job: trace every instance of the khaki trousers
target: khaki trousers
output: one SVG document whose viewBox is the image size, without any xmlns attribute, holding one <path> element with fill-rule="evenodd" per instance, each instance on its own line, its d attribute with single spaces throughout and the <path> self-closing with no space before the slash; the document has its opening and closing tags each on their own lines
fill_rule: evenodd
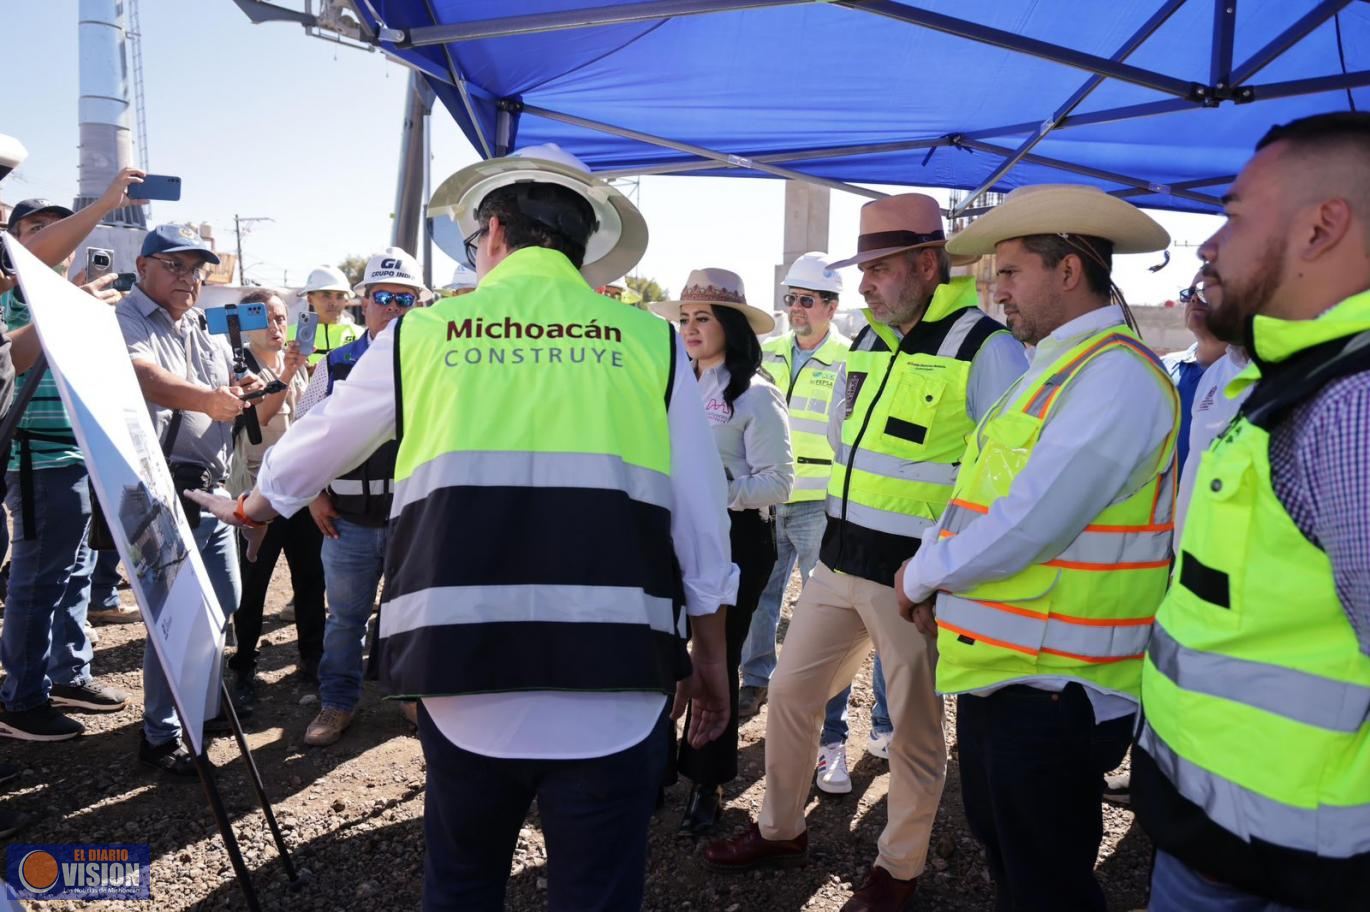
<svg viewBox="0 0 1370 912">
<path fill-rule="evenodd" d="M 889 749 L 890 776 L 887 823 L 879 840 L 878 863 L 897 879 L 917 877 L 924 869 L 930 834 L 944 784 L 946 765 L 942 702 L 934 689 L 936 643 L 900 617 L 893 587 L 833 571 L 820 562 L 809 579 L 796 606 L 769 689 L 765 754 L 766 788 L 759 824 L 762 837 L 775 840 L 793 839 L 806 829 L 804 810 L 813 777 L 825 703 L 850 684 L 874 641 L 884 669 L 888 707 L 894 730 Z"/>
</svg>

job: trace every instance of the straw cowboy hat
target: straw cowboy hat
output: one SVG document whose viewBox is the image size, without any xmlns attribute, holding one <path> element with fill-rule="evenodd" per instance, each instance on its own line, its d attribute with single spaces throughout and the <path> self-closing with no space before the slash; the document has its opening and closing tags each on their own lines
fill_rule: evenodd
<svg viewBox="0 0 1370 912">
<path fill-rule="evenodd" d="M 738 274 L 718 267 L 692 270 L 677 300 L 658 302 L 650 305 L 654 312 L 674 323 L 678 321 L 682 304 L 707 304 L 717 307 L 725 307 L 740 311 L 744 314 L 750 327 L 759 337 L 775 329 L 775 321 L 772 315 L 746 302 L 743 282 Z"/>
<path fill-rule="evenodd" d="M 602 285 L 630 272 L 645 253 L 648 240 L 647 226 L 640 212 L 620 191 L 593 176 L 581 161 L 553 143 L 524 148 L 509 156 L 478 162 L 456 172 L 441 184 L 430 201 L 429 214 L 435 218 L 445 215 L 457 222 L 463 235 L 468 236 L 479 228 L 475 210 L 490 192 L 509 185 L 532 182 L 557 184 L 576 192 L 592 206 L 596 222 L 588 241 L 581 274 L 592 287 Z M 444 250 L 460 263 L 465 260 L 464 250 Z"/>
<path fill-rule="evenodd" d="M 1032 235 L 1069 234 L 1102 238 L 1112 242 L 1114 254 L 1153 252 L 1167 248 L 1171 242 L 1168 232 L 1149 216 L 1133 205 L 1092 186 L 1065 184 L 1044 184 L 1016 188 L 997 206 L 978 218 L 948 242 L 947 249 L 954 254 L 992 254 L 998 242 Z"/>
<path fill-rule="evenodd" d="M 907 251 L 945 246 L 946 242 L 940 206 L 932 197 L 917 192 L 890 196 L 865 204 L 860 211 L 860 223 L 856 254 L 846 259 L 831 263 L 830 268 L 839 269 Z M 978 256 L 953 258 L 952 265 L 966 265 L 977 260 Z"/>
</svg>

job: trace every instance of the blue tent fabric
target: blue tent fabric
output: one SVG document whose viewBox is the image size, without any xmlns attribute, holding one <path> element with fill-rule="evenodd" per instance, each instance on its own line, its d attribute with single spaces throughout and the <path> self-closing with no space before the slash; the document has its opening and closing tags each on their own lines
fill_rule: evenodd
<svg viewBox="0 0 1370 912">
<path fill-rule="evenodd" d="M 372 0 L 358 4 L 371 27 L 403 31 L 402 41 L 380 40 L 383 48 L 424 71 L 439 98 L 481 155 L 495 154 L 500 104 L 519 108 L 515 147 L 555 141 L 598 171 L 622 171 L 702 162 L 695 154 L 545 116 L 547 111 L 748 159 L 777 155 L 773 164 L 817 177 L 847 182 L 976 189 L 1069 98 L 1091 80 L 1091 72 L 1053 60 L 873 13 L 856 1 L 800 3 L 418 46 L 406 43 L 430 26 L 631 6 L 602 0 Z M 1086 182 L 1154 208 L 1209 212 L 1269 126 L 1313 113 L 1370 106 L 1370 8 L 1364 3 L 1257 0 L 1115 0 L 1106 3 L 1048 0 L 931 0 L 921 3 L 874 3 L 886 12 L 931 12 L 1102 58 L 1113 58 L 1147 22 L 1161 22 L 1125 59 L 1126 65 L 1214 91 L 1214 76 L 1233 72 L 1310 13 L 1317 25 L 1237 87 L 1251 86 L 1254 98 L 1205 106 L 1200 100 L 1106 76 L 1074 111 L 992 186 L 999 191 L 1041 182 Z M 935 145 L 821 158 L 822 150 L 920 141 Z M 689 173 L 704 175 L 769 176 L 757 170 L 708 164 Z M 1317 83 L 1307 95 L 1288 83 L 1348 75 L 1342 84 Z M 1223 52 L 1223 16 L 1231 15 L 1230 60 Z M 1115 111 L 1138 106 L 1149 116 L 1123 117 Z M 641 0 L 650 11 L 660 0 Z"/>
</svg>

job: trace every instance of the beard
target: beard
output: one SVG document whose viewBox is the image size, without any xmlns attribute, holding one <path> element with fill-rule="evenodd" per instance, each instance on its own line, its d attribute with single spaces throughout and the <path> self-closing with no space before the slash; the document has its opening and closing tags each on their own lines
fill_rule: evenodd
<svg viewBox="0 0 1370 912">
<path fill-rule="evenodd" d="M 887 325 L 898 326 L 914 322 L 922 316 L 930 305 L 935 286 L 929 288 L 915 278 L 911 277 L 901 289 L 897 300 L 883 302 L 887 311 L 884 317 L 876 316 L 879 320 Z"/>
<path fill-rule="evenodd" d="M 1225 342 L 1250 346 L 1251 340 L 1246 339 L 1249 318 L 1265 311 L 1284 279 L 1283 238 L 1273 236 L 1257 261 L 1258 267 L 1241 281 L 1233 277 L 1225 277 L 1217 270 L 1205 265 L 1202 273 L 1206 276 L 1216 275 L 1220 280 L 1218 303 L 1211 301 L 1203 322 L 1216 338 Z"/>
</svg>

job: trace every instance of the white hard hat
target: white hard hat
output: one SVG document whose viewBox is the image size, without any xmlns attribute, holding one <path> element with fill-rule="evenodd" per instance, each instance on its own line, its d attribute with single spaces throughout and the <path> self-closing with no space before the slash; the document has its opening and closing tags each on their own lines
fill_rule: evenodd
<svg viewBox="0 0 1370 912">
<path fill-rule="evenodd" d="M 451 290 L 473 289 L 477 287 L 477 275 L 474 270 L 462 264 L 458 263 L 451 281 L 448 286 Z"/>
<path fill-rule="evenodd" d="M 842 291 L 843 283 L 840 273 L 830 267 L 832 259 L 827 253 L 815 251 L 806 253 L 797 258 L 790 267 L 782 283 L 784 286 L 837 294 Z"/>
<path fill-rule="evenodd" d="M 19 140 L 11 136 L 0 134 L 0 179 L 2 179 L 21 164 L 27 156 L 28 152 Z"/>
<path fill-rule="evenodd" d="M 360 296 L 367 286 L 374 284 L 395 284 L 409 286 L 419 291 L 421 299 L 427 299 L 428 291 L 422 280 L 422 272 L 415 258 L 399 247 L 387 247 L 383 252 L 374 255 L 368 260 L 362 279 L 352 290 Z"/>
<path fill-rule="evenodd" d="M 340 291 L 350 295 L 352 291 L 344 273 L 336 267 L 324 265 L 311 270 L 304 288 L 297 292 L 297 296 L 303 297 L 312 292 L 325 291 Z"/>
</svg>

